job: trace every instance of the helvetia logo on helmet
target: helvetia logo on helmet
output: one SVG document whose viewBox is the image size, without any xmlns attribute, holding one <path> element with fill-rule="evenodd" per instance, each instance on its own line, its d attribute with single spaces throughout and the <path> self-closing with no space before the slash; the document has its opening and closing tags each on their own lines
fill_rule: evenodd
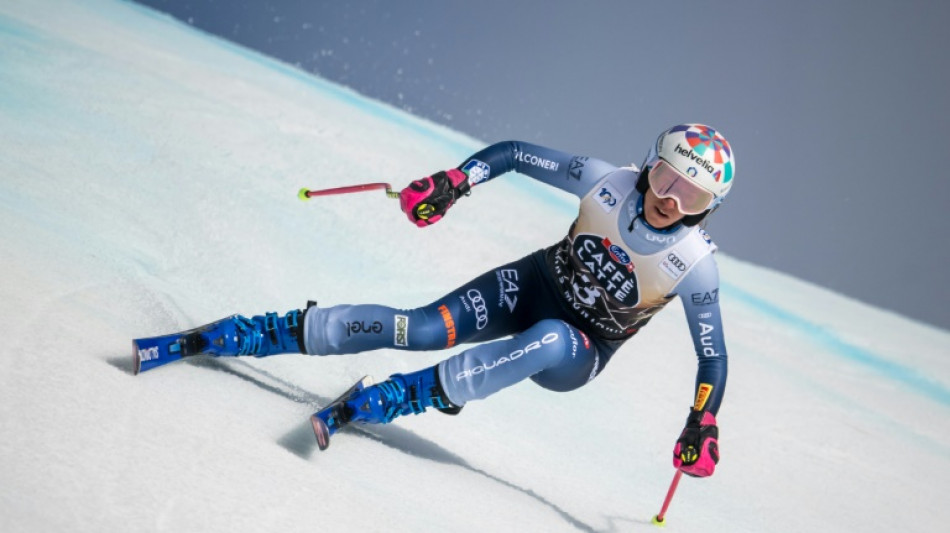
<svg viewBox="0 0 950 533">
<path fill-rule="evenodd" d="M 701 167 L 711 174 L 713 174 L 717 172 L 714 166 L 706 159 L 702 158 L 691 150 L 684 148 L 678 143 L 673 150 L 678 154 L 687 157 Z"/>
<path fill-rule="evenodd" d="M 734 161 L 731 147 L 724 137 L 712 128 L 701 124 L 683 124 L 672 128 L 662 136 L 656 148 L 662 155 L 663 149 L 663 138 L 670 137 L 670 142 L 676 142 L 677 146 L 673 149 L 677 154 L 690 158 L 711 174 L 715 182 L 724 185 L 729 183 L 734 175 Z M 684 148 L 679 143 L 684 142 L 688 148 Z"/>
<path fill-rule="evenodd" d="M 724 137 L 715 130 L 707 126 L 701 125 L 694 125 L 685 129 L 685 136 L 687 144 L 701 157 L 709 157 L 714 164 L 722 166 L 713 173 L 714 180 L 718 183 L 728 183 L 733 178 L 733 154 L 729 144 Z"/>
</svg>

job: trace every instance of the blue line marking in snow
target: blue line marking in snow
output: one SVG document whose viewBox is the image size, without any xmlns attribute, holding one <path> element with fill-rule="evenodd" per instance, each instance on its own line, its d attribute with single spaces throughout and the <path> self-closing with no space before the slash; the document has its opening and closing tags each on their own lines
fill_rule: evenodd
<svg viewBox="0 0 950 533">
<path fill-rule="evenodd" d="M 779 321 L 785 325 L 797 329 L 818 343 L 828 348 L 831 353 L 861 365 L 885 377 L 910 387 L 914 391 L 942 404 L 950 406 L 950 390 L 941 384 L 929 379 L 916 370 L 886 359 L 867 350 L 843 340 L 830 331 L 797 315 L 731 284 L 723 283 L 721 287 L 732 297 Z"/>
</svg>

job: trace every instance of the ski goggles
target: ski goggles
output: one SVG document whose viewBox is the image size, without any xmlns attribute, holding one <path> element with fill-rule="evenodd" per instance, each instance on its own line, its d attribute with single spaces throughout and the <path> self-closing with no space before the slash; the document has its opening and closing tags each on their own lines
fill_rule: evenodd
<svg viewBox="0 0 950 533">
<path fill-rule="evenodd" d="M 694 215 L 702 213 L 710 207 L 715 197 L 711 192 L 697 185 L 684 175 L 663 160 L 659 160 L 649 171 L 648 176 L 649 186 L 658 198 L 673 198 L 677 202 L 679 211 L 687 215 Z"/>
</svg>

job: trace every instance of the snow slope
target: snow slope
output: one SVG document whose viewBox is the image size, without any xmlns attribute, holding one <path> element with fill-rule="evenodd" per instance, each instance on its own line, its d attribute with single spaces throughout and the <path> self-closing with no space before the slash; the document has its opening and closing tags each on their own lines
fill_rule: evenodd
<svg viewBox="0 0 950 533">
<path fill-rule="evenodd" d="M 423 304 L 483 271 L 560 239 L 572 219 L 576 203 L 517 175 L 496 180 L 460 204 L 444 222 L 422 231 L 405 222 L 394 202 L 377 193 L 300 203 L 296 189 L 385 180 L 399 187 L 434 170 L 451 167 L 484 144 L 384 106 L 134 5 L 113 0 L 6 0 L 0 6 L 0 309 L 0 531 L 648 531 L 673 473 L 669 454 L 690 402 L 695 363 L 682 312 L 675 303 L 617 355 L 599 379 L 573 394 L 555 394 L 526 383 L 469 405 L 459 418 L 432 413 L 384 427 L 341 434 L 327 453 L 317 453 L 306 416 L 366 372 L 380 377 L 433 364 L 446 354 L 380 352 L 327 358 L 286 355 L 259 360 L 192 360 L 133 377 L 129 339 L 192 327 L 235 312 L 249 314 L 300 307 L 310 297 L 324 304 L 374 302 L 406 307 Z M 944 494 L 950 483 L 950 365 L 947 333 L 720 254 L 731 376 L 720 419 L 723 460 L 713 479 L 684 479 L 669 514 L 668 531 L 937 531 L 950 519 Z"/>
</svg>

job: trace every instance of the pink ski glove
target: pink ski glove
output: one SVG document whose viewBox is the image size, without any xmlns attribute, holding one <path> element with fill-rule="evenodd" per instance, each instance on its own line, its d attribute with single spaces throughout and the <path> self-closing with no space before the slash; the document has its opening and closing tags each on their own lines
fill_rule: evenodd
<svg viewBox="0 0 950 533">
<path fill-rule="evenodd" d="M 471 188 L 466 174 L 459 169 L 450 169 L 413 182 L 400 192 L 400 206 L 411 222 L 421 227 L 433 224 L 440 220 L 457 199 L 468 193 Z"/>
<path fill-rule="evenodd" d="M 718 437 L 718 429 L 714 415 L 709 412 L 691 410 L 684 429 L 676 443 L 673 454 L 673 463 L 676 468 L 693 477 L 706 477 L 712 475 L 719 460 Z"/>
</svg>

